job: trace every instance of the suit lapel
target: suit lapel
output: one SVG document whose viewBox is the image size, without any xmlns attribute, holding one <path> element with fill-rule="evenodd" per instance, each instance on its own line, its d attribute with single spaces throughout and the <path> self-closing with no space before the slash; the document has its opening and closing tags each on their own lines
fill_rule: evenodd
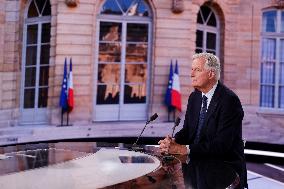
<svg viewBox="0 0 284 189">
<path fill-rule="evenodd" d="M 197 90 L 197 95 L 195 96 L 194 101 L 195 101 L 197 102 L 192 104 L 194 105 L 192 110 L 190 111 L 194 112 L 192 114 L 192 118 L 193 132 L 190 132 L 190 135 L 191 133 L 194 137 L 195 135 L 198 124 L 200 111 L 202 101 L 201 99 L 202 93 L 198 91 Z"/>
<path fill-rule="evenodd" d="M 222 93 L 222 83 L 221 85 L 219 81 L 216 89 L 214 93 L 208 108 L 205 119 L 203 128 L 201 130 L 201 136 L 203 133 L 205 132 L 203 132 L 208 125 L 208 121 L 209 119 L 212 115 L 212 114 L 215 110 L 217 106 L 220 101 L 220 97 Z"/>
</svg>

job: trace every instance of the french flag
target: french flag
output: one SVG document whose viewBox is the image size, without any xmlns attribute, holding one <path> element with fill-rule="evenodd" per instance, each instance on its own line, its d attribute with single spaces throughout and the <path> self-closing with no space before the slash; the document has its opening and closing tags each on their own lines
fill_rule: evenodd
<svg viewBox="0 0 284 189">
<path fill-rule="evenodd" d="M 176 59 L 175 70 L 173 76 L 173 80 L 171 96 L 171 102 L 172 106 L 176 108 L 181 112 L 181 95 L 180 84 L 178 68 L 178 63 Z"/>
<path fill-rule="evenodd" d="M 74 96 L 73 81 L 72 66 L 72 57 L 70 60 L 70 69 L 69 74 L 67 87 L 68 89 L 68 95 L 67 99 L 68 107 L 68 111 L 71 112 L 73 110 L 74 106 Z"/>
</svg>

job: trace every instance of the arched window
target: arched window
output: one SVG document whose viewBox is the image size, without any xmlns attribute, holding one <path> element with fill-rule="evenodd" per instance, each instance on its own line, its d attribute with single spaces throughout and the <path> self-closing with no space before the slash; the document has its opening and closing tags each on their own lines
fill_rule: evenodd
<svg viewBox="0 0 284 189">
<path fill-rule="evenodd" d="M 95 114 L 94 119 L 99 121 L 104 120 L 143 120 L 147 118 L 147 109 L 149 89 L 149 80 L 151 36 L 151 30 L 152 24 L 151 12 L 149 7 L 144 0 L 107 0 L 102 6 L 98 20 L 99 33 L 98 42 L 97 74 L 95 105 Z"/>
<path fill-rule="evenodd" d="M 33 122 L 38 123 L 46 121 L 46 112 L 45 108 L 47 107 L 48 91 L 49 67 L 50 38 L 51 16 L 51 6 L 49 0 L 30 0 L 27 5 L 24 23 L 23 51 L 22 60 L 22 80 L 21 111 L 22 109 L 21 121 L 22 123 L 27 122 Z"/>
<path fill-rule="evenodd" d="M 260 106 L 262 107 L 278 109 L 284 109 L 284 9 L 276 9 L 265 10 L 262 15 L 262 32 L 261 36 L 262 40 L 261 51 L 261 68 L 260 91 Z"/>
<path fill-rule="evenodd" d="M 205 5 L 202 5 L 199 10 L 197 20 L 196 42 L 196 48 L 195 52 L 198 53 L 203 52 L 207 52 L 215 54 L 215 55 L 219 56 L 219 47 L 220 41 L 219 43 L 220 35 L 220 25 L 217 17 L 213 10 L 209 7 Z"/>
</svg>

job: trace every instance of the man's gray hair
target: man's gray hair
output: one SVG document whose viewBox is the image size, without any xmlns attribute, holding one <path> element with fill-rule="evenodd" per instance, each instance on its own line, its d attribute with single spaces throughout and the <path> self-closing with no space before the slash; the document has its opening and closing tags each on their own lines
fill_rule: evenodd
<svg viewBox="0 0 284 189">
<path fill-rule="evenodd" d="M 200 58 L 204 58 L 206 60 L 205 65 L 205 69 L 209 70 L 213 70 L 214 71 L 216 76 L 216 80 L 219 80 L 220 78 L 220 73 L 221 71 L 220 66 L 220 62 L 218 57 L 211 53 L 203 52 L 202 53 L 198 53 L 193 55 L 193 60 Z"/>
</svg>

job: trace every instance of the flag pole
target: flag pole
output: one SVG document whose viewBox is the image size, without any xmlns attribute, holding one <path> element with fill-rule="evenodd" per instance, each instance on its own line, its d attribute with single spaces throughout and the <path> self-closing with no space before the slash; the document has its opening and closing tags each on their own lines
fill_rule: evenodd
<svg viewBox="0 0 284 189">
<path fill-rule="evenodd" d="M 170 108 L 168 106 L 168 122 L 170 122 Z"/>
<path fill-rule="evenodd" d="M 63 126 L 63 116 L 64 112 L 62 107 L 61 110 L 61 125 L 59 126 Z"/>
<path fill-rule="evenodd" d="M 72 65 L 72 58 L 70 58 L 70 65 L 69 69 L 70 68 L 68 77 L 67 88 L 67 126 L 72 126 L 72 124 L 69 124 L 69 114 L 72 110 L 74 106 L 73 87 L 73 82 Z"/>
<path fill-rule="evenodd" d="M 67 122 L 66 126 L 69 126 L 69 112 L 67 110 Z"/>
</svg>

